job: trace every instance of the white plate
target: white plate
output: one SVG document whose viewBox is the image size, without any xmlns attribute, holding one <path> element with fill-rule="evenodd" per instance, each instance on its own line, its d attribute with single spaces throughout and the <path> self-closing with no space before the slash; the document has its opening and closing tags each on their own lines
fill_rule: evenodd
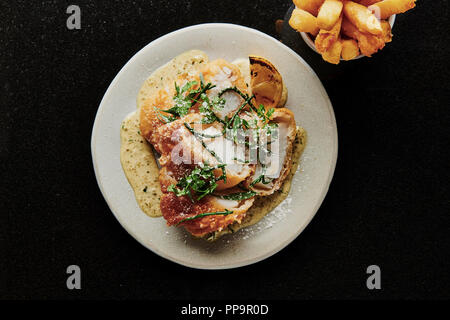
<svg viewBox="0 0 450 320">
<path fill-rule="evenodd" d="M 202 24 L 175 31 L 152 42 L 141 50 L 125 65 L 112 82 L 102 100 L 94 123 L 91 145 L 94 168 L 100 189 L 111 210 L 122 226 L 140 243 L 160 256 L 189 267 L 205 269 L 223 269 L 239 267 L 260 261 L 274 254 L 286 246 L 298 236 L 311 220 L 320 206 L 326 194 L 334 172 L 337 156 L 337 128 L 331 103 L 318 77 L 300 56 L 274 38 L 253 29 L 231 24 Z M 120 163 L 120 125 L 126 115 L 136 109 L 136 97 L 143 82 L 153 71 L 176 56 L 190 49 L 204 50 L 211 59 L 223 58 L 229 61 L 255 54 L 269 59 L 280 71 L 289 91 L 287 106 L 294 111 L 297 124 L 305 128 L 308 134 L 308 143 L 302 156 L 300 166 L 295 176 L 289 197 L 258 224 L 222 238 L 213 243 L 191 238 L 182 228 L 167 227 L 163 218 L 150 218 L 139 209 Z"/>
</svg>

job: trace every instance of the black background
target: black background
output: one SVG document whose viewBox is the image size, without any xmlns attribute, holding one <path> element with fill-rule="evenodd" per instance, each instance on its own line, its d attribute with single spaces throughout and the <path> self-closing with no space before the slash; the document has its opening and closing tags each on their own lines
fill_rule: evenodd
<svg viewBox="0 0 450 320">
<path fill-rule="evenodd" d="M 119 224 L 109 210 L 97 186 L 91 161 L 90 144 L 91 129 L 98 106 L 109 84 L 120 69 L 139 49 L 158 37 L 182 27 L 205 22 L 229 22 L 252 27 L 278 38 L 273 21 L 283 18 L 292 3 L 288 0 L 210 1 L 1 1 L 0 6 L 0 156 L 1 160 L 0 221 L 0 299 L 106 298 L 197 299 L 333 299 L 450 298 L 450 238 L 449 233 L 449 89 L 448 1 L 419 1 L 416 9 L 398 17 L 394 29 L 394 41 L 372 58 L 346 64 L 331 70 L 323 63 L 309 61 L 321 78 L 333 104 L 338 124 L 339 152 L 337 167 L 328 195 L 313 221 L 295 241 L 275 256 L 254 265 L 232 270 L 208 271 L 190 269 L 160 258 L 136 242 Z M 372 264 L 380 265 L 382 272 L 382 291 L 369 291 L 366 287 L 366 267 Z M 82 30 L 69 31 L 66 27 L 66 8 L 71 4 L 80 5 L 82 14 Z M 82 291 L 66 289 L 66 266 L 78 264 L 82 270 Z M 283 41 L 301 53 L 299 38 L 285 27 Z"/>
</svg>

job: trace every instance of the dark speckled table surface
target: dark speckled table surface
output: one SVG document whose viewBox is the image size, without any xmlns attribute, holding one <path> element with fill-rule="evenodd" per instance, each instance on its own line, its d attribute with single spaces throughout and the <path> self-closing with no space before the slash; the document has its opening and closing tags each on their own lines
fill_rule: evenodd
<svg viewBox="0 0 450 320">
<path fill-rule="evenodd" d="M 138 298 L 197 299 L 247 298 L 276 299 L 333 299 L 450 298 L 449 169 L 450 118 L 449 114 L 449 3 L 445 1 L 420 1 L 416 9 L 398 17 L 394 29 L 394 41 L 372 58 L 344 64 L 332 70 L 316 55 L 306 51 L 297 34 L 285 26 L 280 35 L 275 31 L 274 20 L 283 19 L 291 4 L 290 0 L 206 1 L 74 1 L 81 8 L 82 30 L 68 30 L 66 8 L 73 2 L 61 1 L 0 1 L 0 8 L 0 299 Z M 278 254 L 260 263 L 239 269 L 220 271 L 202 271 L 182 267 L 153 254 L 135 241 L 119 224 L 109 210 L 97 186 L 91 161 L 90 144 L 91 129 L 98 106 L 110 82 L 132 55 L 151 41 L 171 31 L 187 26 L 207 22 L 228 22 L 252 27 L 280 39 L 304 57 L 320 77 L 334 106 L 339 132 L 339 154 L 335 175 L 326 199 L 313 221 L 297 239 Z M 83 289 L 70 291 L 66 287 L 66 267 L 71 264 L 79 264 L 83 271 Z M 369 291 L 366 287 L 366 267 L 374 263 L 382 269 L 382 290 Z M 235 279 L 233 287 L 228 280 Z"/>
</svg>

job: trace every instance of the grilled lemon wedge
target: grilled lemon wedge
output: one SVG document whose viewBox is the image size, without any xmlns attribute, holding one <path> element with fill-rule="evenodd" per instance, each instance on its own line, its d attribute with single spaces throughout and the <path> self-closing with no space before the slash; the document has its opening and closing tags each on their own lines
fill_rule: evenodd
<svg viewBox="0 0 450 320">
<path fill-rule="evenodd" d="M 287 90 L 283 83 L 282 76 L 271 62 L 264 58 L 251 55 L 250 57 L 249 55 L 251 79 L 251 86 L 252 92 L 255 96 L 255 99 L 258 105 L 263 104 L 267 109 L 279 107 L 283 107 L 287 99 Z"/>
</svg>

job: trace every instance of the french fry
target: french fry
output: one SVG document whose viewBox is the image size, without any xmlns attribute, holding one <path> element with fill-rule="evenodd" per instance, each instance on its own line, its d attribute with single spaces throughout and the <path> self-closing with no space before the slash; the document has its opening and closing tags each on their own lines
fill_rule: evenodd
<svg viewBox="0 0 450 320">
<path fill-rule="evenodd" d="M 345 1 L 343 10 L 344 14 L 357 28 L 363 32 L 369 33 L 377 35 L 381 35 L 382 31 L 381 24 L 377 18 L 369 9 L 364 6 L 359 4 L 352 1 Z"/>
<path fill-rule="evenodd" d="M 317 16 L 320 6 L 323 4 L 324 0 L 293 0 L 293 1 L 297 8 L 302 9 L 309 12 L 310 13 L 315 16 Z"/>
<path fill-rule="evenodd" d="M 301 9 L 294 9 L 292 13 L 291 17 L 289 21 L 289 25 L 294 29 L 300 32 L 308 32 L 314 35 L 316 35 L 319 31 L 319 29 L 317 25 L 317 18 L 313 16 L 313 15 L 306 11 Z"/>
<path fill-rule="evenodd" d="M 371 5 L 381 1 L 382 0 L 363 0 L 359 1 L 359 4 L 363 5 L 367 7 Z"/>
<path fill-rule="evenodd" d="M 379 50 L 383 49 L 385 45 L 385 42 L 380 38 L 376 36 L 372 35 L 367 35 L 363 34 L 360 39 L 358 43 L 361 53 L 369 57 L 375 53 Z"/>
<path fill-rule="evenodd" d="M 342 33 L 348 37 L 352 38 L 358 41 L 358 45 L 362 54 L 369 57 L 373 54 L 382 49 L 386 45 L 382 38 L 371 34 L 362 33 L 356 26 L 351 23 L 348 19 L 344 18 L 342 22 Z"/>
<path fill-rule="evenodd" d="M 358 43 L 353 39 L 341 39 L 342 50 L 341 55 L 342 59 L 347 61 L 355 58 L 359 55 L 360 51 L 359 50 Z"/>
<path fill-rule="evenodd" d="M 389 18 L 393 14 L 403 13 L 415 7 L 415 0 L 384 0 L 372 5 L 367 8 L 372 11 L 380 19 L 385 19 Z"/>
<path fill-rule="evenodd" d="M 322 29 L 329 30 L 335 25 L 341 14 L 343 6 L 342 2 L 338 0 L 325 0 L 320 9 L 317 16 L 317 24 L 321 30 Z"/>
<path fill-rule="evenodd" d="M 388 21 L 384 20 L 383 20 L 381 21 L 380 21 L 383 31 L 382 36 L 382 38 L 386 44 L 392 41 L 392 37 L 393 37 L 391 29 L 391 27 Z"/>
<path fill-rule="evenodd" d="M 348 37 L 358 40 L 358 36 L 360 33 L 356 26 L 354 26 L 345 16 L 342 20 L 341 26 L 342 28 L 342 33 Z"/>
<path fill-rule="evenodd" d="M 322 53 L 322 58 L 326 61 L 333 64 L 339 64 L 342 50 L 342 45 L 338 38 L 338 41 L 333 42 L 333 43 L 329 49 Z"/>
<path fill-rule="evenodd" d="M 339 36 L 341 28 L 342 18 L 342 13 L 341 15 L 336 23 L 330 31 L 321 29 L 315 40 L 315 44 L 316 50 L 320 53 L 322 53 L 328 50 L 332 45 L 335 42 L 339 39 Z"/>
</svg>

